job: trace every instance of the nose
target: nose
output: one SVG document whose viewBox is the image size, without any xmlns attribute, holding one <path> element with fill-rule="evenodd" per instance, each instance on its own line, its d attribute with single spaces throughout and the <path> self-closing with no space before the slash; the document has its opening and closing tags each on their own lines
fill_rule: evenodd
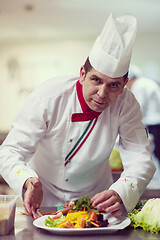
<svg viewBox="0 0 160 240">
<path fill-rule="evenodd" d="M 105 98 L 107 95 L 107 86 L 103 85 L 101 85 L 101 87 L 100 85 L 97 93 L 100 98 Z"/>
</svg>

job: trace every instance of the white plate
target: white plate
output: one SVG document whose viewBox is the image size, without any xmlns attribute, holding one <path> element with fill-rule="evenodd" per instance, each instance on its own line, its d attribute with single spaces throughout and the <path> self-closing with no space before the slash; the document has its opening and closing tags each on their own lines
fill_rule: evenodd
<svg viewBox="0 0 160 240">
<path fill-rule="evenodd" d="M 33 221 L 33 225 L 38 228 L 40 228 L 51 232 L 52 233 L 64 235 L 77 234 L 88 234 L 103 233 L 107 233 L 123 229 L 130 225 L 131 222 L 129 218 L 123 216 L 115 217 L 109 217 L 108 222 L 109 220 L 109 225 L 108 227 L 92 228 L 57 228 L 49 227 L 45 226 L 45 218 L 46 220 L 49 216 L 52 217 L 54 216 L 52 215 L 45 215 Z"/>
</svg>

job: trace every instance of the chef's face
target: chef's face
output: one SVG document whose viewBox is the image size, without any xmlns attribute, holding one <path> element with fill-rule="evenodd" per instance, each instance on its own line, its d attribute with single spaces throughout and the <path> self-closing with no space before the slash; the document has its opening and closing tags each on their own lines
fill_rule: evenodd
<svg viewBox="0 0 160 240">
<path fill-rule="evenodd" d="M 123 91 L 123 89 L 127 81 L 128 80 L 124 81 L 124 77 L 114 78 L 109 77 L 97 71 L 93 68 L 92 68 L 86 75 L 84 67 L 82 66 L 80 70 L 80 83 L 82 84 L 83 94 L 85 100 L 88 106 L 93 110 L 97 112 L 101 112 L 106 108 L 114 103 L 118 97 Z"/>
</svg>

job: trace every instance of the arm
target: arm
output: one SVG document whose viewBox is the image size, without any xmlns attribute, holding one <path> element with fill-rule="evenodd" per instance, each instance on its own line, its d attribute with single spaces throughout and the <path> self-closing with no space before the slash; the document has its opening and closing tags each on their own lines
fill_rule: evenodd
<svg viewBox="0 0 160 240">
<path fill-rule="evenodd" d="M 127 211 L 131 211 L 135 206 L 139 200 L 140 197 L 143 192 L 152 178 L 155 171 L 155 167 L 151 157 L 150 146 L 149 140 L 148 140 L 145 128 L 142 122 L 142 115 L 140 111 L 139 105 L 132 94 L 128 95 L 121 108 L 119 123 L 119 137 L 120 135 L 119 148 L 121 157 L 124 170 L 121 175 L 121 176 L 116 182 L 111 185 L 109 189 L 117 192 L 121 198 Z"/>
<path fill-rule="evenodd" d="M 6 181 L 13 190 L 22 198 L 22 191 L 25 181 L 29 178 L 39 177 L 36 172 L 32 170 L 28 163 L 29 160 L 31 159 L 35 152 L 39 141 L 44 135 L 47 127 L 46 124 L 47 119 L 44 115 L 44 106 L 40 105 L 36 96 L 31 95 L 28 100 L 24 107 L 17 117 L 13 123 L 11 130 L 3 144 L 0 148 L 0 166 L 1 174 Z"/>
<path fill-rule="evenodd" d="M 107 190 L 94 197 L 92 200 L 94 204 L 98 207 L 102 206 L 106 208 L 107 207 L 110 212 L 116 212 L 118 208 L 121 199 L 127 211 L 131 211 L 137 203 L 142 193 L 152 178 L 155 170 L 155 167 L 151 157 L 149 142 L 147 138 L 146 132 L 142 123 L 141 119 L 141 115 L 138 103 L 135 100 L 132 94 L 131 94 L 125 99 L 124 95 L 122 101 L 117 103 L 116 114 L 118 114 L 119 109 L 119 117 L 118 121 L 119 125 L 120 145 L 119 148 L 124 170 L 119 179 L 114 183 L 110 186 L 109 190 Z M 115 193 L 117 193 L 119 197 L 115 197 Z M 112 194 L 109 198 L 107 194 Z M 114 114 L 112 118 L 116 118 Z M 108 207 L 112 205 L 112 208 Z"/>
</svg>

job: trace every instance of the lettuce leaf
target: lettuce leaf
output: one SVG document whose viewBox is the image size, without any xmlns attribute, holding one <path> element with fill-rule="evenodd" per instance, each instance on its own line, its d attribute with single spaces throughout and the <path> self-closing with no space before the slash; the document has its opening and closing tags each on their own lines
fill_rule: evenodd
<svg viewBox="0 0 160 240">
<path fill-rule="evenodd" d="M 131 224 L 134 228 L 141 227 L 146 231 L 148 231 L 154 233 L 158 233 L 160 230 L 160 213 L 159 215 L 160 209 L 160 198 L 152 198 L 154 199 L 149 199 L 142 208 L 143 209 L 135 209 L 131 212 L 128 215 L 131 221 Z"/>
<path fill-rule="evenodd" d="M 63 221 L 65 221 L 65 216 L 63 215 L 59 218 L 54 220 L 53 221 L 51 217 L 48 217 L 48 219 L 45 219 L 45 226 L 50 227 L 58 227 L 58 224 L 62 222 Z"/>
</svg>

